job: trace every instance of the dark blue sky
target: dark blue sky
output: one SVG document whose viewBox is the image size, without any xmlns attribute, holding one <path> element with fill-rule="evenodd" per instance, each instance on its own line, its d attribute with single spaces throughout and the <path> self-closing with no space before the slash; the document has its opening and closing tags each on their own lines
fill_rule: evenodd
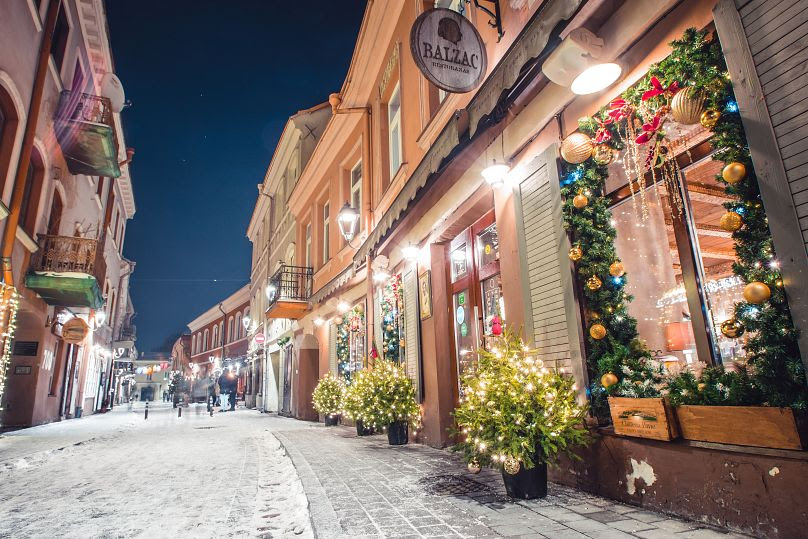
<svg viewBox="0 0 808 539">
<path fill-rule="evenodd" d="M 137 207 L 135 218 L 128 225 L 124 255 L 138 263 L 131 283 L 140 351 L 151 351 L 171 334 L 182 330 L 187 322 L 248 281 L 251 255 L 245 234 L 257 192 L 286 118 L 295 112 L 327 100 L 328 94 L 340 89 L 346 73 L 364 9 L 365 0 L 325 0 L 286 2 L 271 0 L 110 0 L 106 1 L 116 70 L 133 105 L 122 113 L 127 144 L 137 150 L 131 169 Z"/>
</svg>

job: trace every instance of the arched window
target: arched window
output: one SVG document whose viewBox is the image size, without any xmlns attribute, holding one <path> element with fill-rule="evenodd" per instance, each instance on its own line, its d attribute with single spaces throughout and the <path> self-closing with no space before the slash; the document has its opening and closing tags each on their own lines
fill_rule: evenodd
<svg viewBox="0 0 808 539">
<path fill-rule="evenodd" d="M 218 333 L 219 327 L 220 326 L 216 325 L 213 328 L 212 337 L 212 341 L 211 346 L 214 347 L 218 346 L 218 342 L 219 332 Z"/>
<path fill-rule="evenodd" d="M 228 321 L 228 325 L 227 340 L 228 342 L 232 342 L 235 340 L 234 325 L 234 318 L 231 316 Z"/>
<path fill-rule="evenodd" d="M 210 348 L 208 347 L 209 339 L 209 330 L 205 328 L 203 336 L 203 347 L 202 352 L 206 351 Z"/>
<path fill-rule="evenodd" d="M 59 234 L 63 209 L 63 204 L 61 196 L 59 192 L 55 190 L 54 192 L 48 224 L 47 234 L 55 236 Z"/>
<path fill-rule="evenodd" d="M 198 334 L 194 334 L 192 337 L 191 350 L 191 355 L 195 355 L 197 352 Z"/>
<path fill-rule="evenodd" d="M 224 337 L 224 320 L 221 321 L 219 325 L 219 338 L 218 345 L 221 347 L 223 343 Z"/>
<path fill-rule="evenodd" d="M 17 130 L 19 123 L 19 116 L 14 105 L 14 101 L 9 93 L 0 85 L 0 193 L 2 193 L 11 161 L 12 153 L 15 142 Z"/>
<path fill-rule="evenodd" d="M 19 218 L 19 226 L 29 234 L 33 237 L 35 230 L 38 206 L 45 175 L 44 165 L 41 156 L 36 148 L 33 148 L 26 178 Z"/>
<path fill-rule="evenodd" d="M 243 328 L 242 317 L 241 313 L 237 313 L 235 321 L 235 331 L 236 331 L 235 335 L 236 335 L 235 339 L 237 340 L 241 338 L 242 336 Z"/>
</svg>

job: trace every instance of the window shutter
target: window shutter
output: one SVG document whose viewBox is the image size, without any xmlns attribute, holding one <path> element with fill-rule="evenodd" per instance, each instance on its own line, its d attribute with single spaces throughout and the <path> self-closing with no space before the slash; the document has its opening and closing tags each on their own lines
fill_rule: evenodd
<svg viewBox="0 0 808 539">
<path fill-rule="evenodd" d="M 539 358 L 549 367 L 571 369 L 582 376 L 582 362 L 579 327 L 568 255 L 569 243 L 562 224 L 560 188 L 555 160 L 555 145 L 537 159 L 532 173 L 520 182 L 519 193 L 522 227 L 519 233 L 520 247 L 525 256 L 523 271 L 527 276 L 528 301 L 526 317 L 526 332 L 531 336 Z"/>
<path fill-rule="evenodd" d="M 414 384 L 418 400 L 421 401 L 421 376 L 420 353 L 419 316 L 418 287 L 417 270 L 412 269 L 405 272 L 402 277 L 404 306 L 405 348 L 405 365 L 407 374 Z"/>
<path fill-rule="evenodd" d="M 337 364 L 337 329 L 334 322 L 329 322 L 329 344 L 328 348 L 329 352 L 329 369 L 331 373 L 335 375 L 338 373 Z"/>
</svg>

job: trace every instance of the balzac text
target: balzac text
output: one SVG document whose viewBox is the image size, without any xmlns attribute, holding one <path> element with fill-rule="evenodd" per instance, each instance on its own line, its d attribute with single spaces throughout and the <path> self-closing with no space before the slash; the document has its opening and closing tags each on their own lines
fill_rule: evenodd
<svg viewBox="0 0 808 539">
<path fill-rule="evenodd" d="M 442 47 L 438 45 L 433 46 L 431 43 L 424 41 L 422 50 L 423 57 L 435 60 L 441 60 L 455 65 L 445 66 L 433 61 L 434 67 L 442 67 L 467 73 L 469 67 L 476 70 L 478 69 L 479 55 L 473 53 L 470 55 L 466 52 L 456 48 L 446 46 Z"/>
</svg>

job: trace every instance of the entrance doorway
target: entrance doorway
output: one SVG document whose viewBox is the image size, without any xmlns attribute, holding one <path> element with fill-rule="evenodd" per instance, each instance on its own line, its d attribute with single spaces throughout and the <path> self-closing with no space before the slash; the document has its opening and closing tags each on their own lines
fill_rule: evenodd
<svg viewBox="0 0 808 539">
<path fill-rule="evenodd" d="M 282 350 L 283 378 L 283 402 L 281 412 L 284 415 L 291 415 L 291 392 L 292 370 L 292 346 L 288 345 Z"/>
<path fill-rule="evenodd" d="M 450 242 L 446 263 L 450 286 L 452 313 L 452 333 L 454 338 L 458 383 L 462 390 L 462 377 L 476 369 L 478 358 L 477 351 L 479 347 L 488 348 L 490 339 L 501 331 L 501 326 L 505 315 L 501 288 L 499 254 L 499 244 L 494 212 L 490 212 L 459 234 Z"/>
</svg>

